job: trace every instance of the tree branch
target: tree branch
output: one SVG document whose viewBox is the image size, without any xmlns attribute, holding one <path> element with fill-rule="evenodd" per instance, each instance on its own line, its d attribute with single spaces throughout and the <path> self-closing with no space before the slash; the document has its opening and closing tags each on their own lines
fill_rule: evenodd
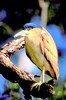
<svg viewBox="0 0 66 100">
<path fill-rule="evenodd" d="M 27 100 L 30 100 L 28 99 L 32 97 L 29 95 L 32 95 L 36 97 L 45 98 L 50 96 L 54 94 L 54 89 L 53 91 L 54 87 L 54 81 L 52 80 L 47 83 L 44 83 L 39 86 L 38 85 L 36 89 L 36 85 L 34 88 L 33 85 L 34 84 L 36 83 L 35 78 L 35 76 L 27 72 L 25 72 L 25 71 L 20 69 L 11 62 L 10 57 L 16 52 L 20 49 L 24 47 L 25 45 L 24 41 L 24 37 L 21 38 L 13 40 L 10 42 L 4 45 L 0 50 L 0 73 L 8 80 L 12 82 L 17 83 L 21 86 L 24 91 L 25 97 Z"/>
</svg>

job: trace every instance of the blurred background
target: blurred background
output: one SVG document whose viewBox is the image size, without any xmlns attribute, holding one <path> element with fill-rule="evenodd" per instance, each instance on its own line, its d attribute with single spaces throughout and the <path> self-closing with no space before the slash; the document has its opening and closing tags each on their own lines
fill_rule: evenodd
<svg viewBox="0 0 66 100">
<path fill-rule="evenodd" d="M 39 26 L 41 25 L 47 29 L 50 33 L 54 39 L 55 42 L 58 50 L 59 62 L 58 60 L 60 74 L 59 79 L 56 83 L 55 89 L 56 93 L 55 94 L 52 98 L 48 98 L 48 100 L 66 100 L 66 11 L 65 13 L 66 5 L 65 0 L 1 0 L 0 3 L 0 47 L 1 47 L 6 43 L 14 39 L 13 36 L 16 33 L 23 29 L 23 24 L 31 22 L 37 24 Z M 24 98 L 22 94 L 22 90 L 19 86 L 18 84 L 13 84 L 7 80 L 1 75 L 0 76 L 0 100 L 24 100 Z M 25 48 L 20 50 L 11 57 L 11 61 L 20 68 L 31 73 L 39 75 L 41 71 L 32 63 L 26 55 L 25 50 Z"/>
</svg>

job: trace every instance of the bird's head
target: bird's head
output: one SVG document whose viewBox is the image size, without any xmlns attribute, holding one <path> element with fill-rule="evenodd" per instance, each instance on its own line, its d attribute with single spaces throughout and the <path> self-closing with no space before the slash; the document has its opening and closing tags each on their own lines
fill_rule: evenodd
<svg viewBox="0 0 66 100">
<path fill-rule="evenodd" d="M 36 28 L 43 28 L 39 25 L 34 23 L 27 23 L 23 26 L 25 30 L 26 29 L 28 29 L 31 28 L 29 29 Z"/>
<path fill-rule="evenodd" d="M 23 30 L 22 30 L 14 35 L 14 38 L 18 38 L 23 37 L 27 34 L 29 33 L 27 32 L 31 29 L 35 28 L 39 27 L 37 28 L 42 28 L 42 27 L 34 23 L 28 23 L 24 24 L 23 28 L 25 29 Z"/>
</svg>

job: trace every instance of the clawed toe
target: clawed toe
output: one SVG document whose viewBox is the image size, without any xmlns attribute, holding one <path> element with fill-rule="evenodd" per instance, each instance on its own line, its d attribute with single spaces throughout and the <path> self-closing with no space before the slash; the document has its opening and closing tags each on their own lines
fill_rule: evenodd
<svg viewBox="0 0 66 100">
<path fill-rule="evenodd" d="M 39 86 L 40 88 L 41 82 L 36 82 L 38 83 L 34 83 L 31 89 L 35 88 L 33 87 L 37 88 Z"/>
</svg>

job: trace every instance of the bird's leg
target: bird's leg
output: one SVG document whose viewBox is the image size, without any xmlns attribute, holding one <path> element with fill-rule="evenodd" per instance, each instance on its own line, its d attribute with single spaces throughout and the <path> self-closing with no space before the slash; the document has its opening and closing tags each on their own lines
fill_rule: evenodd
<svg viewBox="0 0 66 100">
<path fill-rule="evenodd" d="M 45 66 L 44 66 L 40 76 L 40 81 L 36 83 L 32 86 L 32 88 L 34 87 L 38 88 L 37 87 L 41 85 L 44 81 L 45 70 Z"/>
<path fill-rule="evenodd" d="M 42 84 L 45 80 L 45 76 L 44 78 L 45 74 L 45 67 L 44 65 L 40 76 L 40 81 Z"/>
</svg>

